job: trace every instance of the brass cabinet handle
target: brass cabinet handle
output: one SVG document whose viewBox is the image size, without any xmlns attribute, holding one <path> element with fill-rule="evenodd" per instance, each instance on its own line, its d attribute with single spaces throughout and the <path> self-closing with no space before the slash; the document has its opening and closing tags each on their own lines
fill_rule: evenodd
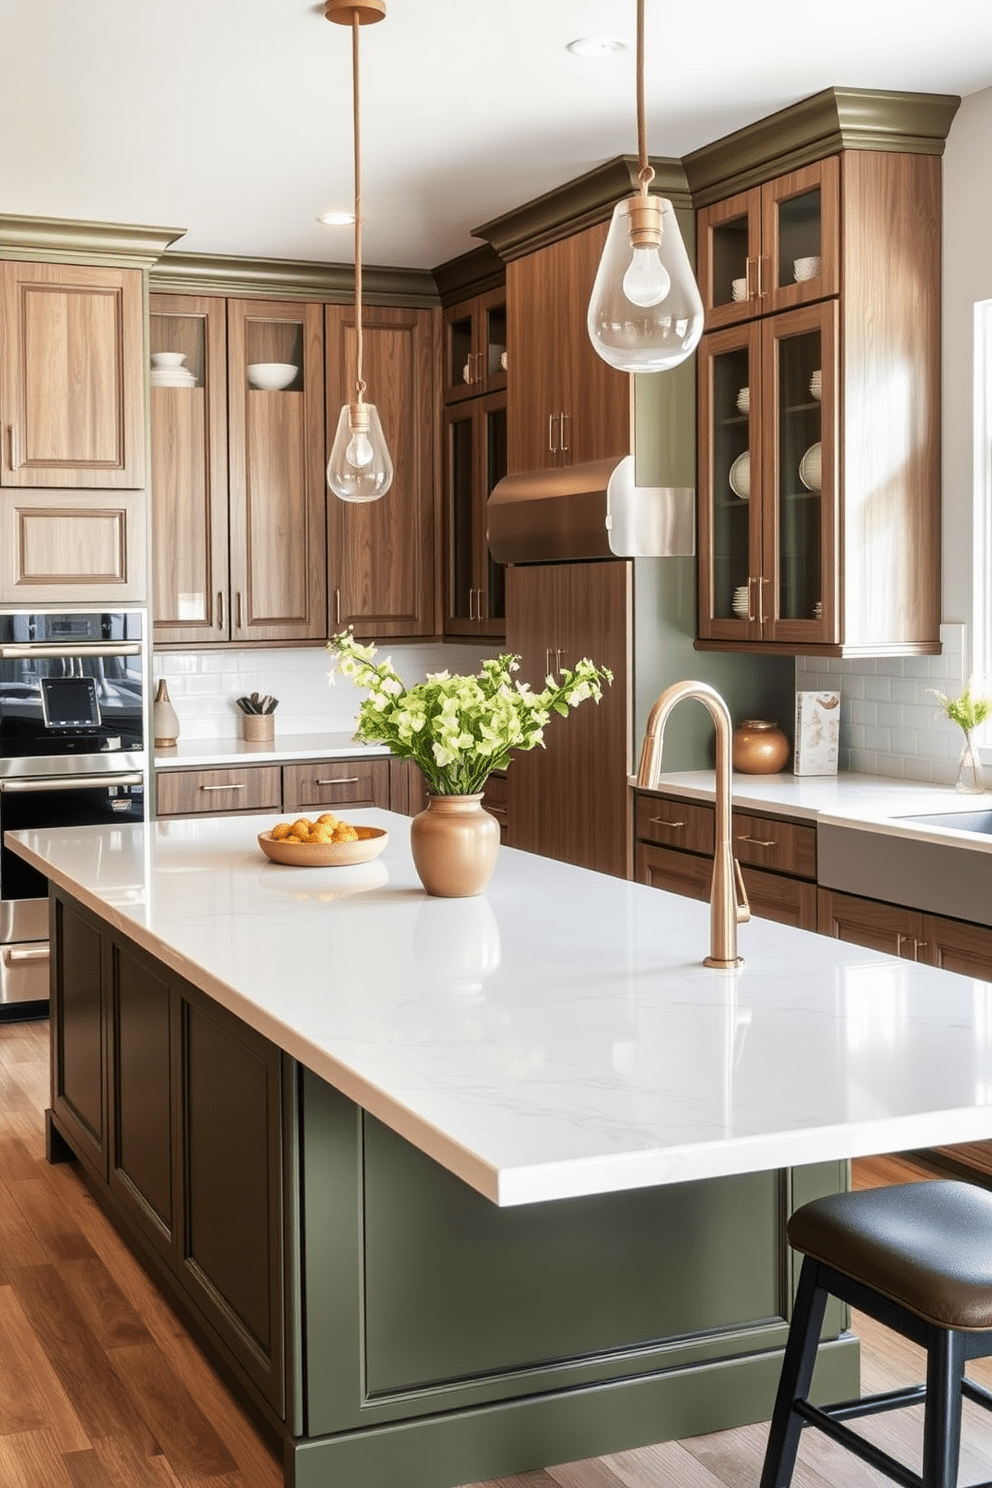
<svg viewBox="0 0 992 1488">
<path fill-rule="evenodd" d="M 15 424 L 9 425 L 9 441 L 10 467 L 12 471 L 18 469 L 19 465 L 19 454 L 17 440 L 17 432 Z"/>
<path fill-rule="evenodd" d="M 751 576 L 748 576 L 748 609 L 747 618 L 749 623 L 755 620 L 753 600 L 752 596 L 753 586 L 758 581 Z"/>
<path fill-rule="evenodd" d="M 764 848 L 776 848 L 778 845 L 777 841 L 773 840 L 758 839 L 747 835 L 739 835 L 737 841 L 754 845 Z"/>
<path fill-rule="evenodd" d="M 339 625 L 341 621 L 341 602 L 340 589 L 336 587 L 334 591 L 335 611 L 335 623 Z"/>
<path fill-rule="evenodd" d="M 552 413 L 548 415 L 548 448 L 550 453 L 558 453 L 558 445 L 554 442 L 553 429 L 555 421 L 558 416 Z"/>
<path fill-rule="evenodd" d="M 337 778 L 322 778 L 316 779 L 314 783 L 319 786 L 332 786 L 356 783 L 359 783 L 359 777 L 339 777 Z"/>
<path fill-rule="evenodd" d="M 223 630 L 225 626 L 225 597 L 223 591 L 219 591 L 217 596 L 218 604 L 218 629 Z"/>
<path fill-rule="evenodd" d="M 204 792 L 219 791 L 235 791 L 247 788 L 245 782 L 239 783 L 211 784 L 200 784 L 199 789 Z"/>
<path fill-rule="evenodd" d="M 570 413 L 563 412 L 559 414 L 560 428 L 560 446 L 561 452 L 565 453 L 570 452 L 571 445 L 565 443 L 565 427 L 566 419 L 570 424 L 571 417 Z"/>
<path fill-rule="evenodd" d="M 648 824 L 667 828 L 672 830 L 683 829 L 686 823 L 682 820 L 670 821 L 660 818 L 650 818 Z"/>
<path fill-rule="evenodd" d="M 765 294 L 763 266 L 766 261 L 766 256 L 759 255 L 757 259 L 757 298 L 763 298 Z"/>
<path fill-rule="evenodd" d="M 745 273 L 745 298 L 749 301 L 752 297 L 752 265 L 753 261 L 751 257 L 746 258 Z"/>
</svg>

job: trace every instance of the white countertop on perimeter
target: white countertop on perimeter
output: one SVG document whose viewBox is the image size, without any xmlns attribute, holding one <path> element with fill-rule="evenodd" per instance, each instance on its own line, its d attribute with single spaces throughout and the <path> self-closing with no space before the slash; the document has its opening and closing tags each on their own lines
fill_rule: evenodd
<svg viewBox="0 0 992 1488">
<path fill-rule="evenodd" d="M 721 973 L 701 966 L 709 942 L 708 905 L 503 847 L 486 895 L 464 900 L 431 899 L 421 889 L 408 849 L 408 818 L 364 808 L 352 818 L 388 826 L 391 838 L 382 858 L 350 869 L 295 869 L 268 863 L 255 840 L 270 818 L 243 816 L 10 833 L 7 842 L 75 897 L 493 1201 L 506 1205 L 992 1137 L 992 986 L 758 919 L 740 928 L 741 970 Z"/>
<path fill-rule="evenodd" d="M 155 748 L 154 765 L 157 771 L 181 768 L 219 768 L 249 764 L 273 764 L 313 759 L 331 759 L 359 757 L 389 757 L 387 746 L 356 743 L 350 733 L 307 733 L 280 735 L 277 724 L 273 742 L 255 742 L 237 738 L 218 740 L 187 740 L 180 737 L 176 746 L 168 748 Z"/>
</svg>

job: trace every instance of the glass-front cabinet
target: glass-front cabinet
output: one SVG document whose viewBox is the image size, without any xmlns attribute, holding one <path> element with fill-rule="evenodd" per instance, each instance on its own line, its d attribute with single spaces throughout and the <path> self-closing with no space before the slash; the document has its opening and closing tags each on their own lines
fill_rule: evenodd
<svg viewBox="0 0 992 1488">
<path fill-rule="evenodd" d="M 505 389 L 507 348 L 505 287 L 498 287 L 445 310 L 443 318 L 443 397 L 445 402 L 453 402 Z"/>
<path fill-rule="evenodd" d="M 445 468 L 447 527 L 447 554 L 445 635 L 501 637 L 505 633 L 504 566 L 492 560 L 487 541 L 487 502 L 492 489 L 506 473 L 506 394 L 497 393 L 446 407 L 445 414 Z"/>
<path fill-rule="evenodd" d="M 698 214 L 699 281 L 709 330 L 788 309 L 839 293 L 839 162 L 836 155 L 704 208 Z"/>
<path fill-rule="evenodd" d="M 828 301 L 705 336 L 699 352 L 700 466 L 700 639 L 797 645 L 835 642 L 838 638 L 837 499 L 836 301 Z"/>
</svg>

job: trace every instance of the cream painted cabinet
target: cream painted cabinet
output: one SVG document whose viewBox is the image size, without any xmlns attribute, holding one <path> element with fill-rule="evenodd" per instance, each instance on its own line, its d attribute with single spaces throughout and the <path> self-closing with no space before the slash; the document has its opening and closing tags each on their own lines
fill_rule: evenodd
<svg viewBox="0 0 992 1488">
<path fill-rule="evenodd" d="M 15 603 L 135 601 L 146 598 L 145 525 L 145 451 L 142 275 L 139 269 L 8 261 L 0 267 L 0 601 Z"/>
</svg>

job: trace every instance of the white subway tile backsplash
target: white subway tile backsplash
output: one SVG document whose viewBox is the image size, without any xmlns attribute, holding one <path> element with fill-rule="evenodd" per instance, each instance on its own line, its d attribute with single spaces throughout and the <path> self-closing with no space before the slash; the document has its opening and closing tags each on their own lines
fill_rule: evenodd
<svg viewBox="0 0 992 1488">
<path fill-rule="evenodd" d="M 278 732 L 285 737 L 297 733 L 352 733 L 364 693 L 338 674 L 330 681 L 334 661 L 325 647 L 309 647 L 158 652 L 154 656 L 154 677 L 167 679 L 170 696 L 179 718 L 181 737 L 198 741 L 231 740 L 241 734 L 241 716 L 234 699 L 255 692 L 278 697 Z M 446 670 L 463 673 L 476 672 L 484 658 L 498 654 L 499 648 L 421 643 L 415 645 L 385 644 L 378 648 L 378 661 L 388 656 L 405 683 L 410 686 L 430 672 Z"/>
<path fill-rule="evenodd" d="M 836 687 L 841 693 L 840 769 L 882 774 L 940 784 L 953 784 L 961 745 L 960 731 L 948 723 L 930 689 L 957 696 L 965 683 L 964 660 L 967 653 L 965 625 L 953 622 L 941 626 L 941 655 L 864 659 L 796 658 L 796 690 Z"/>
</svg>

